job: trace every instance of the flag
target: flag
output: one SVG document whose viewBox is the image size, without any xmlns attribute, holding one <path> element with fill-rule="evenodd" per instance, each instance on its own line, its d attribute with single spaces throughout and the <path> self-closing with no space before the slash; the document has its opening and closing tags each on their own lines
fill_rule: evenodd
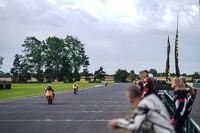
<svg viewBox="0 0 200 133">
<path fill-rule="evenodd" d="M 178 22 L 177 25 L 177 29 L 176 33 L 175 46 L 175 62 L 176 76 L 179 77 L 180 76 L 180 72 L 178 64 Z"/>
<path fill-rule="evenodd" d="M 169 57 L 170 51 L 170 46 L 169 35 L 168 37 L 167 50 L 167 55 L 166 68 L 166 83 L 169 83 L 170 79 L 170 62 L 168 61 L 170 61 Z"/>
</svg>

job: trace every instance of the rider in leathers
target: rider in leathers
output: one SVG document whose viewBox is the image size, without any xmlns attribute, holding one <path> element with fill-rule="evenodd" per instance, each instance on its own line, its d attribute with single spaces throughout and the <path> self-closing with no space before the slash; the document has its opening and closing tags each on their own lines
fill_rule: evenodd
<svg viewBox="0 0 200 133">
<path fill-rule="evenodd" d="M 47 90 L 51 90 L 53 95 L 53 99 L 55 97 L 54 90 L 51 85 L 48 85 L 45 89 L 45 94 Z"/>
<path fill-rule="evenodd" d="M 174 129 L 169 118 L 168 112 L 167 111 L 160 99 L 154 94 L 151 94 L 143 98 L 141 98 L 141 94 L 137 96 L 134 96 L 133 99 L 139 99 L 138 101 L 137 108 L 134 110 L 132 118 L 128 120 L 120 118 L 118 119 L 114 119 L 109 122 L 109 126 L 112 128 L 117 128 L 117 127 L 129 129 L 135 132 L 135 131 L 142 130 L 143 133 L 175 133 Z M 134 100 L 130 100 L 130 97 L 129 100 L 133 103 Z M 137 88 L 138 88 L 139 91 L 139 87 L 134 87 Z M 131 86 L 135 86 L 137 85 L 133 85 Z"/>
</svg>

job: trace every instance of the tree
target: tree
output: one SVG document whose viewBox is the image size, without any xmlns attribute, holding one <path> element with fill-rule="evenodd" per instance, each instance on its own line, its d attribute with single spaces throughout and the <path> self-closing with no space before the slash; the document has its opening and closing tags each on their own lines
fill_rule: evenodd
<svg viewBox="0 0 200 133">
<path fill-rule="evenodd" d="M 196 72 L 192 75 L 192 79 L 200 79 L 200 72 Z"/>
<path fill-rule="evenodd" d="M 1 55 L 0 58 L 0 68 L 1 70 L 3 63 L 3 59 L 4 59 Z"/>
<path fill-rule="evenodd" d="M 22 53 L 23 51 L 24 56 L 18 56 L 19 59 L 17 61 L 17 56 L 15 62 L 19 61 L 21 66 L 22 65 L 27 64 L 26 71 L 29 73 L 38 80 L 42 82 L 44 78 L 48 81 L 52 81 L 56 80 L 61 81 L 66 81 L 80 80 L 80 76 L 79 71 L 82 66 L 84 67 L 84 71 L 87 72 L 89 64 L 89 58 L 85 53 L 84 44 L 83 44 L 76 38 L 72 36 L 67 36 L 65 39 L 61 39 L 56 37 L 48 37 L 45 41 L 41 41 L 37 39 L 34 37 L 27 37 L 22 45 L 23 49 Z M 14 69 L 12 70 L 13 74 L 15 75 Z"/>
<path fill-rule="evenodd" d="M 149 73 L 153 74 L 153 76 L 156 76 L 154 77 L 158 76 L 158 74 L 156 70 L 157 69 L 151 69 L 150 68 Z"/>
<path fill-rule="evenodd" d="M 82 67 L 88 59 L 87 55 L 85 53 L 84 44 L 79 41 L 80 40 L 76 37 L 71 36 L 67 36 L 64 40 L 64 43 L 67 48 L 68 48 L 69 52 L 69 57 L 71 64 L 71 69 L 73 74 L 73 78 L 77 81 L 81 80 L 80 79 L 80 74 L 78 73 L 80 69 L 81 65 Z"/>
<path fill-rule="evenodd" d="M 129 73 L 125 70 L 118 69 L 114 75 L 114 79 L 117 80 L 121 80 L 123 82 L 127 82 L 127 80 L 126 80 L 129 75 Z"/>
<path fill-rule="evenodd" d="M 21 55 L 16 54 L 15 57 L 13 64 L 13 69 L 12 67 L 10 72 L 12 75 L 12 79 L 17 82 L 26 82 L 26 81 L 31 79 L 31 74 L 29 70 L 30 69 L 28 64 L 25 62 L 24 61 L 23 56 Z"/>
<path fill-rule="evenodd" d="M 187 77 L 187 74 L 185 73 L 184 72 L 181 76 Z"/>
<path fill-rule="evenodd" d="M 129 74 L 128 79 L 131 80 L 132 83 L 137 77 L 137 76 L 134 71 L 135 70 L 131 70 Z"/>
<path fill-rule="evenodd" d="M 83 76 L 86 76 L 85 80 L 88 81 L 90 81 L 90 78 L 88 78 L 89 74 L 88 66 L 91 65 L 89 63 L 89 59 L 88 57 L 83 66 Z"/>
<path fill-rule="evenodd" d="M 68 63 L 68 53 L 64 52 L 66 51 L 63 40 L 56 37 L 49 37 L 45 40 L 47 41 L 42 43 L 44 43 L 44 57 L 43 55 L 44 61 L 45 73 L 44 77 L 49 81 L 54 81 L 55 79 L 59 80 L 61 79 L 63 80 L 64 78 L 64 74 L 62 73 L 61 75 L 61 72 L 66 71 L 62 69 L 64 63 L 65 64 L 68 66 L 70 66 L 66 63 Z"/>
<path fill-rule="evenodd" d="M 95 80 L 98 79 L 103 80 L 106 73 L 107 72 L 103 71 L 103 67 L 101 66 L 98 70 L 94 72 Z"/>
<path fill-rule="evenodd" d="M 27 65 L 28 63 L 30 67 L 30 70 L 32 74 L 38 81 L 43 82 L 44 77 L 43 76 L 43 68 L 42 70 L 44 63 L 43 64 L 44 60 L 44 57 L 43 59 L 44 53 L 44 44 L 39 40 L 34 37 L 27 37 L 24 42 L 24 44 L 22 44 L 22 47 L 25 49 L 21 52 L 24 52 L 24 57 L 26 61 Z"/>
</svg>

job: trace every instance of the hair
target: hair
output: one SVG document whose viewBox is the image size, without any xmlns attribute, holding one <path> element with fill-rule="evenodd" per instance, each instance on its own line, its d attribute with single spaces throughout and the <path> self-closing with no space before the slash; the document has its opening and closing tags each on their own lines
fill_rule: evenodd
<svg viewBox="0 0 200 133">
<path fill-rule="evenodd" d="M 185 86 L 183 82 L 184 81 L 179 78 L 175 78 L 171 81 L 173 82 L 174 81 L 176 85 L 176 86 L 178 89 L 176 90 L 185 90 Z"/>
<path fill-rule="evenodd" d="M 148 70 L 144 70 L 143 72 L 147 73 L 148 74 L 149 74 Z"/>
<path fill-rule="evenodd" d="M 183 76 L 178 77 L 183 81 L 184 84 L 186 84 L 186 80 L 187 81 L 185 77 Z"/>
<path fill-rule="evenodd" d="M 127 90 L 130 95 L 135 98 L 137 97 L 141 97 L 141 94 L 139 90 L 139 86 L 134 84 L 130 86 L 130 88 L 129 86 Z"/>
<path fill-rule="evenodd" d="M 143 73 L 143 71 L 141 71 L 140 70 L 139 75 Z"/>
<path fill-rule="evenodd" d="M 146 70 L 142 71 L 140 71 L 139 76 L 140 78 L 144 78 L 146 75 Z M 148 76 L 148 73 L 147 74 Z"/>
<path fill-rule="evenodd" d="M 136 85 L 143 85 L 143 84 L 142 80 L 138 80 L 136 83 Z"/>
</svg>

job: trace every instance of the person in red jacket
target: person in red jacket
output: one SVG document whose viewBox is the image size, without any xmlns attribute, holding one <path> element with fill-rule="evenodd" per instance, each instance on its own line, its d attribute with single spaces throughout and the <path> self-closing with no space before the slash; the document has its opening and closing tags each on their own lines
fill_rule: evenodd
<svg viewBox="0 0 200 133">
<path fill-rule="evenodd" d="M 146 70 L 142 71 L 139 73 L 140 80 L 141 79 L 143 82 L 144 89 L 142 93 L 142 97 L 144 97 L 152 93 L 155 93 L 156 91 L 156 86 L 154 80 L 151 78 L 149 78 L 148 73 L 148 71 Z"/>
</svg>

